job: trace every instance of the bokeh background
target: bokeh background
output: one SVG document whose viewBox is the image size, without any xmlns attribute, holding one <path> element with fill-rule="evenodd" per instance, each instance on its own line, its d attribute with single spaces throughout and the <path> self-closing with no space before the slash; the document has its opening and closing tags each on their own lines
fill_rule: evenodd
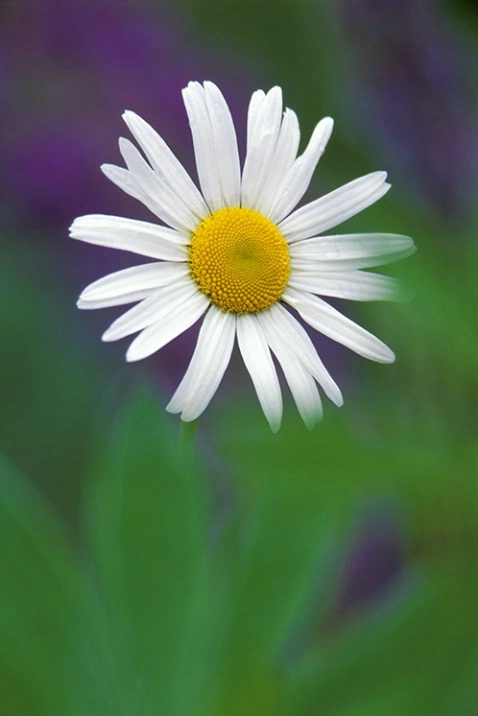
<svg viewBox="0 0 478 716">
<path fill-rule="evenodd" d="M 82 0 L 4 0 L 0 5 L 0 268 L 0 714 L 7 716 L 161 715 L 176 716 L 478 716 L 478 501 L 477 497 L 478 309 L 477 110 L 478 6 L 474 0 Z M 101 345 L 100 334 L 119 311 L 79 312 L 74 303 L 86 283 L 134 262 L 132 257 L 67 240 L 67 228 L 76 215 L 99 212 L 149 219 L 144 209 L 105 180 L 98 167 L 103 162 L 119 163 L 117 137 L 126 132 L 120 116 L 125 108 L 136 110 L 160 132 L 194 176 L 193 152 L 180 90 L 191 79 L 216 81 L 229 101 L 244 150 L 246 108 L 252 90 L 282 85 L 286 104 L 298 112 L 304 142 L 323 115 L 335 117 L 334 135 L 314 177 L 310 198 L 373 170 L 387 169 L 394 188 L 382 201 L 345 224 L 343 231 L 385 231 L 413 235 L 419 250 L 415 256 L 383 271 L 401 277 L 416 293 L 410 303 L 343 305 L 346 312 L 390 344 L 399 357 L 393 366 L 374 365 L 319 337 L 317 347 L 346 396 L 342 410 L 326 404 L 324 422 L 308 433 L 287 397 L 282 431 L 272 436 L 239 359 L 235 359 L 199 428 L 196 472 L 187 475 L 175 449 L 179 425 L 163 411 L 192 354 L 196 328 L 142 364 L 124 364 L 125 345 Z"/>
</svg>

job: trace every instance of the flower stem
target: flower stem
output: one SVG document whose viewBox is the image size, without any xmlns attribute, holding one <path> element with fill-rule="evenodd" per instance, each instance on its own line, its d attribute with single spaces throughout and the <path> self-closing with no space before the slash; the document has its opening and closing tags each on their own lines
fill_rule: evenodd
<svg viewBox="0 0 478 716">
<path fill-rule="evenodd" d="M 178 446 L 179 458 L 185 474 L 188 476 L 193 472 L 195 453 L 196 438 L 199 424 L 199 419 L 187 422 L 182 420 L 181 423 Z"/>
</svg>

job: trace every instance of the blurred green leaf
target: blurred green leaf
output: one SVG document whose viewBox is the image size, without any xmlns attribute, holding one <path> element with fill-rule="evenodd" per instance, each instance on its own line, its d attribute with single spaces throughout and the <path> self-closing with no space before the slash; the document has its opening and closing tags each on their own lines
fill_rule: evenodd
<svg viewBox="0 0 478 716">
<path fill-rule="evenodd" d="M 337 416 L 330 415 L 311 433 L 306 431 L 290 405 L 280 435 L 271 435 L 257 407 L 236 407 L 217 422 L 220 451 L 228 460 L 239 490 L 250 502 L 228 553 L 229 563 L 235 559 L 239 566 L 231 577 L 230 614 L 231 624 L 227 644 L 224 704 L 231 713 L 244 713 L 263 698 L 258 713 L 281 713 L 287 702 L 283 689 L 288 681 L 280 666 L 288 637 L 299 627 L 305 634 L 304 644 L 315 645 L 317 656 L 304 668 L 308 676 L 298 677 L 287 715 L 323 713 L 341 715 L 384 713 L 397 714 L 434 713 L 421 705 L 425 698 L 445 715 L 459 693 L 476 657 L 477 635 L 473 610 L 477 600 L 476 563 L 478 536 L 476 472 L 476 451 L 465 444 L 458 450 L 426 440 L 391 439 L 384 433 L 371 435 L 359 424 L 349 424 L 343 411 Z M 359 509 L 379 496 L 402 506 L 410 562 L 422 564 L 423 581 L 403 598 L 403 606 L 353 624 L 348 630 L 322 642 L 321 628 L 336 591 L 344 555 L 344 539 Z M 240 695 L 241 681 L 253 686 Z M 448 687 L 439 691 L 448 670 Z M 354 407 L 358 414 L 367 410 L 363 404 Z M 311 631 L 307 640 L 307 616 Z"/>
<path fill-rule="evenodd" d="M 98 459 L 93 470 L 85 517 L 90 542 L 97 561 L 105 596 L 113 617 L 120 661 L 118 668 L 130 680 L 124 684 L 125 698 L 132 703 L 144 701 L 145 713 L 185 716 L 199 711 L 207 670 L 209 611 L 208 605 L 209 575 L 207 545 L 205 490 L 199 474 L 185 474 L 177 452 L 177 441 L 171 431 L 171 422 L 152 397 L 143 392 L 130 403 L 115 427 L 107 449 Z"/>
<path fill-rule="evenodd" d="M 104 676 L 94 648 L 94 599 L 87 580 L 69 543 L 63 527 L 56 516 L 41 497 L 6 459 L 0 455 L 0 712 L 6 716 L 81 716 L 86 713 L 107 715 L 112 712 L 103 694 Z"/>
<path fill-rule="evenodd" d="M 468 564 L 468 569 L 461 574 L 439 574 L 410 586 L 410 593 L 403 596 L 403 605 L 382 614 L 369 615 L 358 624 L 338 635 L 327 650 L 318 648 L 318 655 L 296 672 L 293 687 L 288 696 L 284 696 L 284 708 L 282 713 L 295 716 L 310 716 L 321 712 L 336 716 L 351 716 L 357 714 L 385 713 L 394 716 L 436 716 L 454 713 L 453 706 L 463 687 L 464 676 L 471 679 L 477 656 L 477 631 L 474 617 L 478 592 L 476 575 Z"/>
<path fill-rule="evenodd" d="M 318 432 L 310 434 L 299 420 L 289 418 L 278 436 L 271 433 L 258 407 L 250 410 L 236 405 L 233 411 L 221 415 L 217 424 L 219 453 L 228 459 L 236 486 L 238 505 L 237 518 L 228 526 L 219 557 L 226 583 L 219 639 L 223 649 L 218 679 L 219 701 L 215 713 L 269 713 L 279 693 L 273 674 L 292 629 L 309 602 L 311 590 L 330 593 L 330 565 L 336 557 L 339 537 L 345 528 L 349 505 L 341 486 L 331 489 L 334 479 L 324 464 L 322 448 L 326 449 Z M 331 431 L 326 434 L 336 442 L 338 437 Z"/>
</svg>

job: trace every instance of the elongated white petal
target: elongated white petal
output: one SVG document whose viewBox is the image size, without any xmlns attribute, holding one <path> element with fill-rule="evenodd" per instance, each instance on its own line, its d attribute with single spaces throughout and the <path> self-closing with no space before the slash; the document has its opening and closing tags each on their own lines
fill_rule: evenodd
<svg viewBox="0 0 478 716">
<path fill-rule="evenodd" d="M 361 271 L 335 272 L 322 272 L 312 267 L 308 270 L 292 270 L 289 280 L 289 286 L 298 290 L 326 296 L 362 301 L 387 300 L 404 300 L 411 295 L 405 290 L 400 281 L 391 277 Z"/>
<path fill-rule="evenodd" d="M 274 153 L 270 161 L 268 171 L 264 178 L 257 207 L 256 208 L 268 217 L 272 207 L 285 176 L 296 159 L 300 138 L 300 131 L 297 116 L 292 110 L 286 108 L 284 114 L 279 135 Z"/>
<path fill-rule="evenodd" d="M 94 300 L 79 298 L 77 302 L 77 308 L 84 310 L 93 310 L 124 305 L 141 301 L 151 295 L 151 290 L 147 290 L 131 292 L 116 296 L 107 298 Z"/>
<path fill-rule="evenodd" d="M 282 414 L 282 399 L 280 387 L 275 367 L 273 363 L 268 345 L 256 316 L 252 314 L 237 316 L 237 330 L 238 344 L 246 367 L 251 377 L 261 406 L 273 432 L 277 432 L 280 426 Z"/>
<path fill-rule="evenodd" d="M 287 354 L 282 354 L 280 362 L 299 412 L 305 424 L 310 430 L 322 419 L 323 411 L 320 395 L 315 380 L 302 364 L 292 360 L 287 363 Z"/>
<path fill-rule="evenodd" d="M 282 111 L 282 90 L 278 87 L 273 87 L 264 98 L 258 97 L 256 101 L 250 103 L 248 128 L 247 149 L 242 178 L 242 206 L 254 209 L 260 209 L 263 185 L 270 175 L 271 163 L 275 152 L 280 130 Z"/>
<path fill-rule="evenodd" d="M 115 341 L 137 332 L 167 316 L 169 312 L 188 300 L 198 291 L 197 287 L 190 279 L 179 282 L 175 287 L 163 287 L 155 290 L 148 297 L 115 320 L 102 336 L 102 340 L 106 342 Z"/>
<path fill-rule="evenodd" d="M 298 209 L 280 223 L 279 228 L 289 243 L 317 235 L 337 225 L 366 208 L 384 195 L 390 187 L 386 182 L 386 172 L 375 172 L 361 177 Z"/>
<path fill-rule="evenodd" d="M 211 305 L 205 317 L 199 333 L 197 345 L 188 368 L 174 395 L 165 409 L 172 413 L 182 413 L 181 418 L 186 421 L 194 420 L 204 411 L 218 388 L 230 360 L 233 347 L 236 329 L 236 317 L 232 314 L 223 312 Z"/>
<path fill-rule="evenodd" d="M 151 202 L 148 198 L 147 194 L 139 188 L 137 184 L 133 179 L 128 169 L 111 164 L 106 163 L 99 166 L 104 175 L 113 183 L 121 189 L 127 194 L 138 200 L 146 206 L 151 212 L 155 214 L 155 202 Z"/>
<path fill-rule="evenodd" d="M 350 234 L 316 237 L 299 241 L 289 244 L 289 251 L 293 265 L 298 268 L 307 268 L 312 261 L 319 271 L 335 271 L 373 267 L 397 261 L 410 255 L 415 252 L 416 248 L 411 237 L 394 234 L 373 233 L 375 234 Z"/>
<path fill-rule="evenodd" d="M 175 230 L 146 222 L 118 217 L 98 214 L 93 214 L 80 217 L 75 220 L 70 228 L 70 237 L 92 244 L 128 251 L 152 258 L 178 262 L 187 261 L 188 255 L 186 246 L 188 238 Z"/>
<path fill-rule="evenodd" d="M 194 213 L 199 220 L 205 217 L 209 212 L 204 199 L 186 170 L 159 134 L 144 120 L 132 111 L 125 111 L 123 115 L 124 120 L 154 169 L 168 184 L 179 200 Z"/>
<path fill-rule="evenodd" d="M 318 123 L 304 152 L 293 164 L 283 179 L 268 215 L 274 223 L 278 223 L 288 215 L 301 199 L 306 191 L 318 162 L 325 149 L 333 129 L 333 120 L 327 116 Z"/>
<path fill-rule="evenodd" d="M 197 82 L 190 82 L 182 92 L 191 130 L 199 181 L 204 198 L 211 212 L 215 211 L 223 207 L 223 200 L 220 173 L 217 166 L 214 148 L 214 139 L 204 88 Z"/>
<path fill-rule="evenodd" d="M 290 345 L 294 338 L 293 332 L 289 336 L 277 332 L 271 322 L 264 318 L 268 312 L 264 312 L 257 317 L 269 345 L 279 361 L 300 414 L 307 426 L 310 430 L 322 416 L 322 406 L 317 387 L 313 378 L 300 361 Z"/>
<path fill-rule="evenodd" d="M 256 122 L 260 116 L 262 103 L 265 101 L 266 93 L 262 90 L 257 90 L 252 93 L 247 116 L 247 145 L 251 143 L 253 133 Z"/>
<path fill-rule="evenodd" d="M 221 189 L 223 206 L 233 207 L 240 205 L 241 195 L 241 186 L 240 165 L 236 134 L 232 118 L 226 102 L 222 94 L 216 85 L 209 81 L 204 83 L 204 88 L 207 108 L 212 131 L 213 145 L 212 151 L 214 152 Z"/>
<path fill-rule="evenodd" d="M 205 295 L 199 291 L 197 291 L 187 299 L 171 304 L 161 317 L 154 323 L 145 328 L 135 339 L 130 346 L 126 354 L 126 360 L 130 362 L 140 360 L 153 354 L 190 327 L 204 314 L 210 304 Z"/>
<path fill-rule="evenodd" d="M 294 351 L 298 359 L 304 367 L 317 381 L 331 401 L 339 407 L 343 404 L 343 398 L 340 390 L 321 360 L 309 336 L 301 324 L 280 303 L 276 303 L 267 311 L 262 314 L 262 321 L 267 321 L 270 325 L 270 331 L 275 331 L 278 336 L 285 336 L 290 348 Z"/>
<path fill-rule="evenodd" d="M 197 217 L 178 197 L 161 175 L 157 174 L 147 163 L 133 144 L 125 138 L 120 138 L 119 143 L 120 150 L 133 180 L 141 191 L 147 196 L 151 207 L 154 207 L 155 214 L 167 224 L 178 230 L 187 232 L 192 231 L 197 227 L 198 221 Z"/>
<path fill-rule="evenodd" d="M 362 356 L 381 363 L 389 363 L 395 361 L 395 355 L 383 342 L 354 322 L 344 316 L 334 308 L 315 296 L 296 291 L 289 287 L 284 294 L 284 299 L 297 310 L 304 320 L 317 330 L 332 339 L 344 345 Z"/>
<path fill-rule="evenodd" d="M 204 94 L 204 90 L 198 82 L 190 82 L 182 92 L 193 140 L 194 152 L 196 159 L 196 166 L 202 193 L 211 212 L 221 208 L 222 202 L 222 195 L 218 172 L 217 173 L 212 154 L 212 138 L 211 127 Z"/>
<path fill-rule="evenodd" d="M 188 276 L 189 271 L 186 263 L 160 262 L 155 262 L 121 270 L 110 274 L 94 282 L 85 288 L 79 297 L 83 300 L 99 300 L 113 298 L 126 294 L 144 290 L 152 290 L 164 286 L 177 283 Z"/>
</svg>

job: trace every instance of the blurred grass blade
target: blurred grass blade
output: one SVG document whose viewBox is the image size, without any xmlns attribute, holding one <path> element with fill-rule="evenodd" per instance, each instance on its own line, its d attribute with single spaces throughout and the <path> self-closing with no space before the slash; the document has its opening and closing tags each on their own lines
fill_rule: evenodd
<svg viewBox="0 0 478 716">
<path fill-rule="evenodd" d="M 136 698 L 144 702 L 145 713 L 185 716 L 197 712 L 206 668 L 205 650 L 207 646 L 208 606 L 207 605 L 208 579 L 204 487 L 197 473 L 187 475 L 181 472 L 176 441 L 170 431 L 171 420 L 158 408 L 154 400 L 143 392 L 127 408 L 114 431 L 106 451 L 101 455 L 94 469 L 84 518 L 111 613 L 116 617 L 114 632 L 119 640 L 121 656 L 130 663 L 120 665 L 121 669 L 129 669 L 129 681 L 124 687 L 136 693 Z M 135 702 L 134 693 L 127 698 Z"/>
</svg>

